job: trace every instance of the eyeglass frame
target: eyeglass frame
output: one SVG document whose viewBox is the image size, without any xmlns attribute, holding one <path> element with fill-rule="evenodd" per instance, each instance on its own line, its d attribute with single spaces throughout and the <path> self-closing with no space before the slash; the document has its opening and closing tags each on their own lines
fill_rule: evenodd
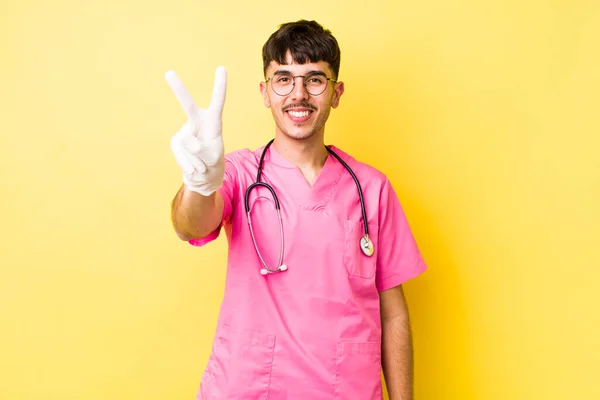
<svg viewBox="0 0 600 400">
<path fill-rule="evenodd" d="M 327 89 L 329 80 L 334 83 L 338 83 L 338 81 L 328 77 L 324 72 L 318 71 L 312 71 L 305 75 L 293 75 L 287 71 L 276 71 L 272 77 L 266 79 L 265 83 L 271 82 L 271 86 L 274 93 L 281 97 L 286 96 L 293 92 L 294 88 L 295 88 L 296 78 L 300 77 L 303 78 L 303 84 L 304 88 L 308 94 L 315 97 L 320 95 L 324 93 Z M 286 94 L 278 94 L 273 87 L 273 83 L 272 79 L 278 75 L 288 75 L 292 78 L 292 83 L 291 90 Z M 317 94 L 310 93 L 306 85 L 306 78 L 310 76 L 316 76 L 324 76 L 327 82 L 323 91 Z"/>
</svg>

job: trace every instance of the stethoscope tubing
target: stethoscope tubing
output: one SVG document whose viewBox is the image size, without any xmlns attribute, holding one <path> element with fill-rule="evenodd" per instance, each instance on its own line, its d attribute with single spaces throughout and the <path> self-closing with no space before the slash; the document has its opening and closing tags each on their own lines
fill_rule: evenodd
<svg viewBox="0 0 600 400">
<path fill-rule="evenodd" d="M 264 164 L 264 159 L 268 148 L 275 140 L 271 139 L 264 148 L 259 161 L 256 181 L 247 187 L 245 194 L 244 204 L 250 231 L 255 249 L 264 267 L 261 271 L 262 274 L 272 273 L 287 269 L 287 266 L 282 265 L 284 245 L 283 230 L 283 226 L 280 208 L 280 203 L 275 191 L 271 185 L 261 181 L 261 177 Z M 249 200 L 251 191 L 257 187 L 264 187 L 270 191 L 275 204 L 279 221 L 281 242 L 278 267 L 274 269 L 269 268 L 266 262 L 260 253 L 253 229 L 250 215 L 251 209 Z M 331 149 L 326 146 L 327 151 L 338 160 L 351 175 L 357 187 L 360 203 L 364 229 L 365 237 L 369 241 L 369 235 L 367 218 L 362 188 L 358 179 L 353 171 L 345 161 Z"/>
<path fill-rule="evenodd" d="M 368 228 L 367 218 L 365 206 L 362 189 L 360 184 L 355 174 L 348 164 L 344 161 L 332 150 L 326 146 L 327 151 L 337 159 L 345 168 L 349 172 L 356 184 L 358 191 L 364 228 L 365 235 L 368 237 L 369 233 Z"/>
</svg>

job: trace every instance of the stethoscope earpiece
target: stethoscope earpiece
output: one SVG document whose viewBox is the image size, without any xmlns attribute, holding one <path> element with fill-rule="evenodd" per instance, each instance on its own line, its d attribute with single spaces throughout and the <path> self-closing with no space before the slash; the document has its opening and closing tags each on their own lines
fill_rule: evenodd
<svg viewBox="0 0 600 400">
<path fill-rule="evenodd" d="M 271 273 L 282 272 L 287 270 L 288 269 L 287 265 L 284 264 L 279 267 L 279 268 L 270 271 L 265 268 L 262 268 L 260 271 L 261 275 L 266 275 Z"/>
</svg>

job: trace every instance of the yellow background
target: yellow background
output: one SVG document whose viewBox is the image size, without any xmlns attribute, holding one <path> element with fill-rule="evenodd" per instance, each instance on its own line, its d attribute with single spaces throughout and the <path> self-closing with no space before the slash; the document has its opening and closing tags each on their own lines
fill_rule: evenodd
<svg viewBox="0 0 600 400">
<path fill-rule="evenodd" d="M 185 117 L 162 75 L 169 69 L 176 70 L 202 107 L 209 103 L 215 67 L 224 64 L 230 73 L 223 125 L 226 150 L 263 145 L 274 133 L 272 119 L 259 94 L 262 45 L 280 23 L 301 18 L 316 19 L 334 32 L 342 47 L 341 79 L 347 85 L 340 107 L 331 114 L 326 139 L 387 173 L 397 190 L 430 270 L 406 286 L 415 337 L 417 399 L 545 400 L 600 399 L 599 371 L 600 189 L 600 4 L 595 0 L 468 1 L 464 0 L 305 2 L 188 1 L 4 0 L 0 6 L 0 176 L 0 399 L 161 399 L 193 399 L 208 355 L 223 288 L 226 242 L 224 238 L 200 250 L 176 239 L 169 221 L 170 202 L 181 182 L 168 142 Z"/>
</svg>

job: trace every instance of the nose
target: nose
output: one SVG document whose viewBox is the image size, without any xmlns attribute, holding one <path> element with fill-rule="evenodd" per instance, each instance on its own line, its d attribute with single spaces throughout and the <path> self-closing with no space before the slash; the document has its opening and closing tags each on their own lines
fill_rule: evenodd
<svg viewBox="0 0 600 400">
<path fill-rule="evenodd" d="M 294 80 L 294 85 L 292 91 L 290 95 L 293 100 L 308 99 L 309 95 L 304 84 L 304 77 L 300 76 L 298 76 L 293 78 Z"/>
</svg>

